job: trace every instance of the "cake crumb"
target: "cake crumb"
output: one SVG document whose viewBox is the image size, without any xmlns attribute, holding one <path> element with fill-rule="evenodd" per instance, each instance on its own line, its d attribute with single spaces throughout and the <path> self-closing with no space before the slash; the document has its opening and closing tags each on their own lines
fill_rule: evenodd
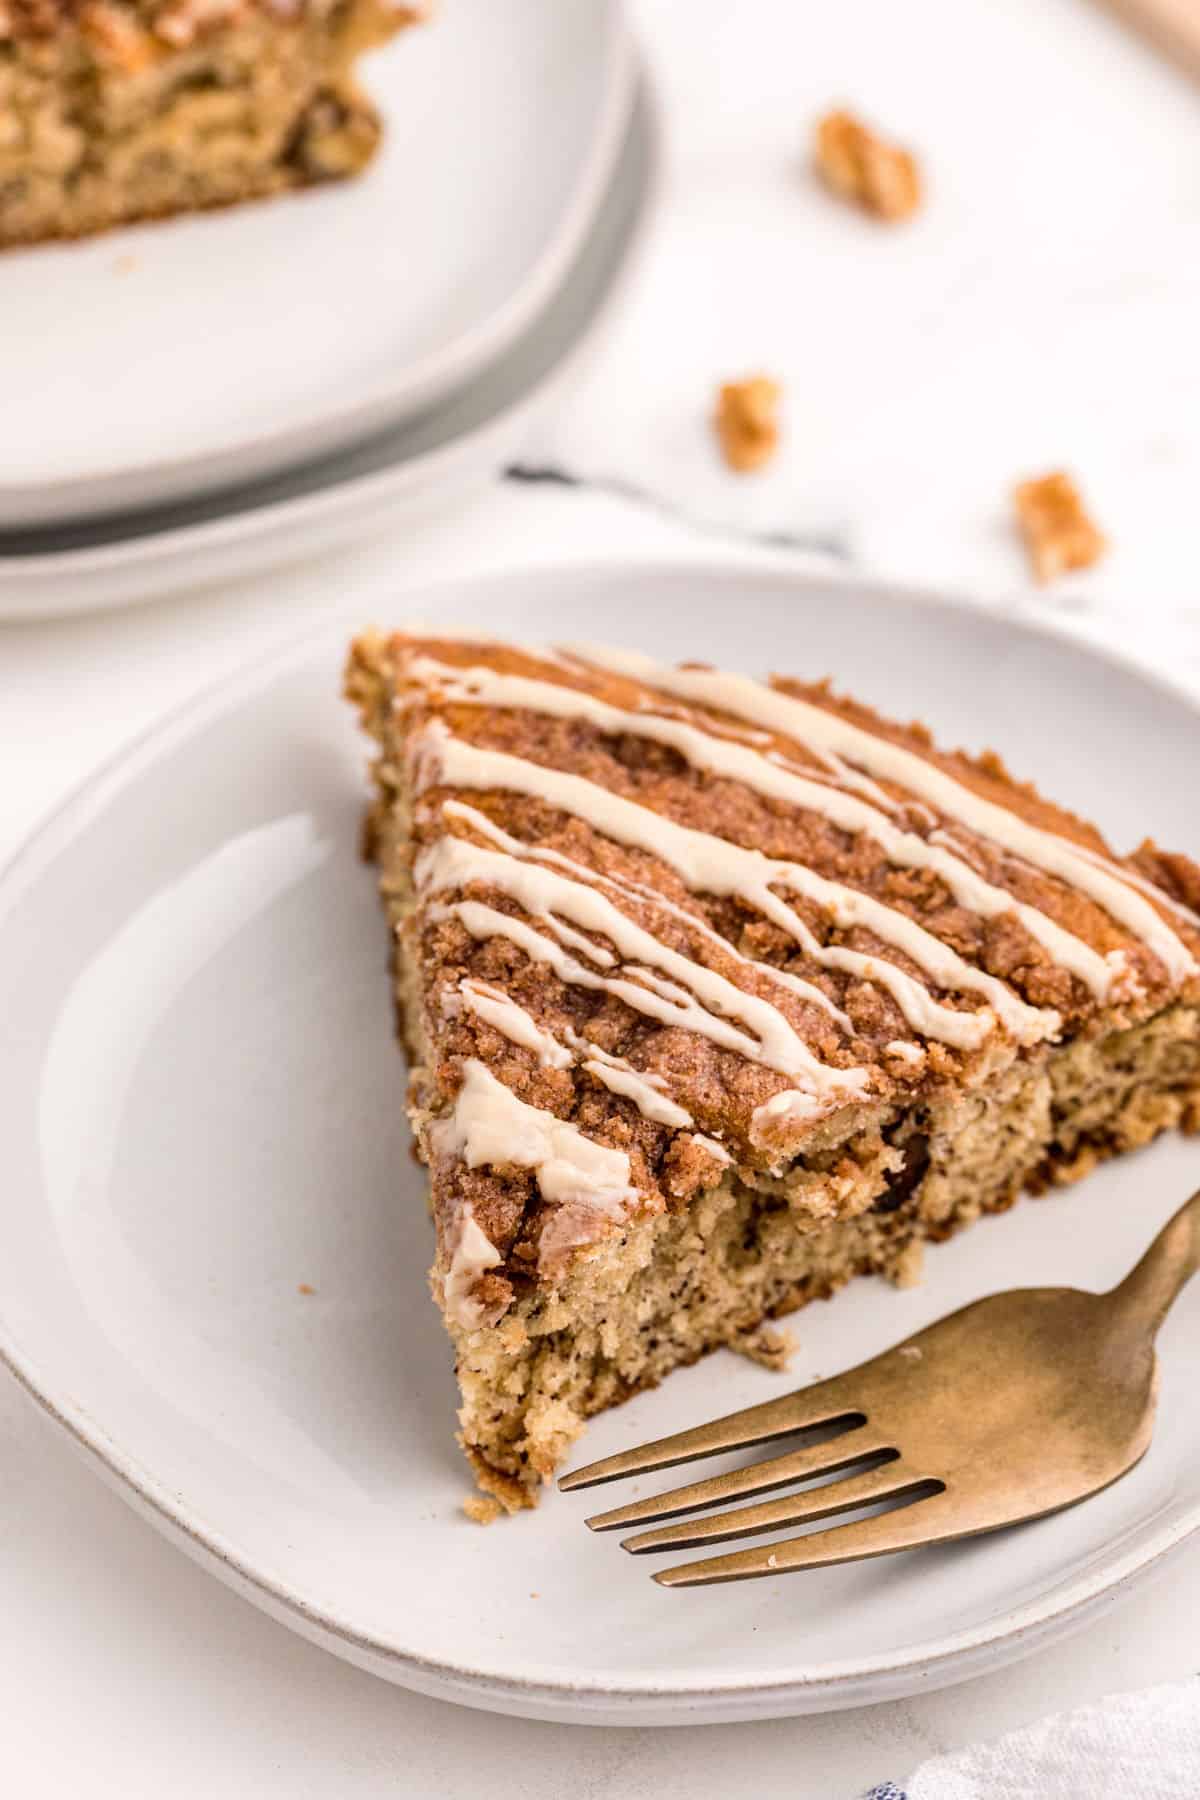
<svg viewBox="0 0 1200 1800">
<path fill-rule="evenodd" d="M 316 1295 L 316 1289 L 311 1285 L 307 1283 L 300 1283 L 297 1290 L 300 1295 L 310 1297 Z"/>
<path fill-rule="evenodd" d="M 892 1284 L 898 1288 L 908 1288 L 918 1285 L 922 1277 L 923 1267 L 923 1243 L 915 1239 L 903 1249 L 887 1273 Z"/>
<path fill-rule="evenodd" d="M 1089 517 L 1078 490 L 1070 476 L 1061 470 L 1040 477 L 1026 480 L 1014 487 L 1013 496 L 1018 522 L 1036 578 L 1044 583 L 1067 571 L 1090 567 L 1104 554 L 1108 542 Z"/>
<path fill-rule="evenodd" d="M 124 253 L 116 258 L 113 266 L 114 272 L 119 275 L 126 275 L 132 273 L 138 266 L 138 258 L 132 254 Z"/>
<path fill-rule="evenodd" d="M 478 1525 L 489 1525 L 497 1519 L 504 1510 L 499 1501 L 491 1495 L 473 1494 L 462 1501 L 462 1511 L 470 1519 Z"/>
<path fill-rule="evenodd" d="M 880 220 L 895 222 L 908 218 L 918 210 L 922 199 L 920 169 L 912 152 L 884 141 L 849 112 L 838 109 L 823 116 L 815 127 L 814 162 L 819 176 L 833 193 Z"/>
<path fill-rule="evenodd" d="M 790 1330 L 771 1324 L 766 1324 L 744 1334 L 731 1345 L 735 1352 L 768 1369 L 778 1372 L 785 1371 L 797 1347 L 797 1339 Z"/>
<path fill-rule="evenodd" d="M 760 374 L 741 381 L 723 384 L 720 388 L 714 423 L 724 458 L 729 467 L 740 473 L 753 472 L 764 466 L 776 452 L 779 438 L 778 410 L 781 393 L 779 382 Z"/>
</svg>

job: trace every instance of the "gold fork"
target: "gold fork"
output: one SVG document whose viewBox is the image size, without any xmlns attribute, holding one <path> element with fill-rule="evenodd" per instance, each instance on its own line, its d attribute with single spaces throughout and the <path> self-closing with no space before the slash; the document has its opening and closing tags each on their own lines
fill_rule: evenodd
<svg viewBox="0 0 1200 1800">
<path fill-rule="evenodd" d="M 692 1586 L 827 1566 L 957 1539 L 1037 1518 L 1080 1501 L 1117 1480 L 1137 1463 L 1151 1442 L 1157 1385 L 1154 1338 L 1174 1299 L 1200 1265 L 1200 1190 L 1171 1219 L 1132 1272 L 1111 1292 L 1095 1294 L 1064 1288 L 1014 1290 L 973 1303 L 843 1375 L 569 1472 L 558 1483 L 563 1490 L 582 1488 L 804 1433 L 806 1440 L 782 1455 L 597 1514 L 586 1521 L 596 1531 L 646 1524 L 829 1476 L 839 1479 L 736 1509 L 636 1533 L 622 1547 L 637 1554 L 682 1549 L 783 1529 L 886 1503 L 891 1509 L 818 1531 L 661 1570 L 653 1578 L 665 1586 Z"/>
</svg>

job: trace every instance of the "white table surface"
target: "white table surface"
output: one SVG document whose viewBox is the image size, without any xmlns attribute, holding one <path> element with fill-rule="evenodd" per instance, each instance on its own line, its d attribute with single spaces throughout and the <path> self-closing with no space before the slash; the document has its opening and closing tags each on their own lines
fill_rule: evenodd
<svg viewBox="0 0 1200 1800">
<path fill-rule="evenodd" d="M 542 433 L 531 461 L 634 486 L 731 533 L 781 532 L 833 542 L 854 567 L 962 586 L 976 598 L 1047 609 L 1200 683 L 1195 494 L 1200 480 L 1200 109 L 1192 92 L 1080 0 L 994 0 L 985 10 L 942 0 L 785 8 L 770 0 L 644 0 L 637 10 L 666 97 L 672 150 L 658 239 L 605 357 Z M 18 1796 L 326 1797 L 469 1795 L 679 1800 L 741 1792 L 843 1800 L 931 1755 L 1105 1693 L 1195 1673 L 1200 1545 L 1080 1638 L 971 1684 L 856 1713 L 701 1731 L 573 1729 L 472 1714 L 392 1689 L 294 1638 L 165 1545 L 84 1467 L 9 1383 L 0 1383 L 0 1791 Z M 679 528 L 654 507 L 590 491 L 501 485 L 406 536 L 246 586 L 68 623 L 0 629 L 0 859 L 104 756 L 199 687 L 323 616 L 361 624 L 356 583 L 382 567 L 397 581 L 527 560 L 659 552 L 705 554 L 718 537 Z M 925 149 L 934 181 L 932 211 L 903 239 L 838 213 L 809 188 L 798 160 L 812 111 L 845 96 Z M 1012 478 L 1064 459 L 1077 469 L 1117 547 L 1108 566 L 1049 595 L 1030 595 L 1008 527 L 1004 496 Z M 760 482 L 735 483 L 714 465 L 702 424 L 714 381 L 765 364 L 787 382 L 789 435 L 781 465 Z"/>
</svg>

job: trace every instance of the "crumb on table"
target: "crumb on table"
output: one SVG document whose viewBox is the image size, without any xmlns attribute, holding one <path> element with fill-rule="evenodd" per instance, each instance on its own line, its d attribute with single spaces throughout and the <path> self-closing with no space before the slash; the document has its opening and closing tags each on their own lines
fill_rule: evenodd
<svg viewBox="0 0 1200 1800">
<path fill-rule="evenodd" d="M 725 460 L 732 469 L 743 473 L 758 470 L 772 457 L 778 445 L 779 433 L 778 414 L 781 391 L 779 383 L 763 374 L 738 382 L 726 383 L 720 387 L 714 424 Z"/>
<path fill-rule="evenodd" d="M 1036 578 L 1045 583 L 1065 572 L 1091 566 L 1103 555 L 1108 543 L 1089 516 L 1073 480 L 1064 472 L 1058 471 L 1017 484 L 1013 496 L 1018 521 Z"/>
<path fill-rule="evenodd" d="M 310 1297 L 316 1295 L 316 1289 L 311 1285 L 305 1282 L 298 1284 L 298 1293 L 303 1296 Z"/>
<path fill-rule="evenodd" d="M 462 1501 L 462 1511 L 470 1519 L 478 1525 L 489 1525 L 500 1515 L 503 1509 L 500 1503 L 493 1496 L 481 1494 L 472 1494 Z"/>
<path fill-rule="evenodd" d="M 731 1347 L 739 1354 L 764 1367 L 777 1372 L 785 1370 L 797 1346 L 796 1336 L 789 1329 L 773 1324 L 764 1324 L 735 1341 Z"/>
<path fill-rule="evenodd" d="M 920 170 L 913 154 L 904 148 L 887 143 L 847 111 L 837 109 L 820 118 L 815 132 L 814 157 L 817 172 L 832 192 L 875 217 L 892 223 L 907 218 L 917 211 L 922 199 Z"/>
</svg>

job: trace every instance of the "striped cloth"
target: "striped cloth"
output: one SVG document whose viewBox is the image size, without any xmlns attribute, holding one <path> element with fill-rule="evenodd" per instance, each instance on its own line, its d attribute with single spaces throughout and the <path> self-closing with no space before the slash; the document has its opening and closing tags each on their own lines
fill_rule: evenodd
<svg viewBox="0 0 1200 1800">
<path fill-rule="evenodd" d="M 871 1790 L 864 1800 L 1200 1800 L 1200 1680 L 1194 1680 L 1115 1697 L 1031 1725 L 990 1744 L 972 1747 L 926 1761 L 902 1784 L 886 1781 Z"/>
</svg>

